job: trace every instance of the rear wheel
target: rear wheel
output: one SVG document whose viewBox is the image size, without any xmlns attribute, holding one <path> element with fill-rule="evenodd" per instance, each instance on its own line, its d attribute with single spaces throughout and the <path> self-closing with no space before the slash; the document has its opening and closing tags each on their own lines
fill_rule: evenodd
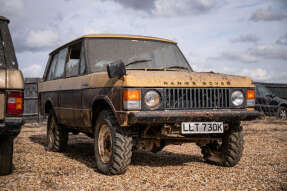
<svg viewBox="0 0 287 191">
<path fill-rule="evenodd" d="M 13 137 L 12 137 L 6 136 L 8 137 L 0 137 L 0 175 L 7 175 L 11 173 L 12 172 L 12 168 L 13 152 Z"/>
<path fill-rule="evenodd" d="M 103 173 L 108 175 L 123 174 L 127 169 L 131 161 L 132 151 L 132 138 L 128 137 L 120 128 L 117 124 L 116 120 L 113 114 L 110 110 L 103 110 L 100 114 L 97 120 L 96 120 L 94 144 L 95 157 L 97 168 Z"/>
<path fill-rule="evenodd" d="M 67 144 L 68 140 L 68 132 L 62 127 L 58 125 L 56 119 L 55 115 L 53 111 L 50 111 L 48 118 L 47 129 L 47 150 L 52 151 L 57 151 L 55 152 L 63 151 L 65 148 Z"/>
<path fill-rule="evenodd" d="M 215 141 L 206 145 L 201 147 L 201 151 L 205 160 L 210 163 L 220 165 L 220 166 L 231 167 L 235 166 L 240 160 L 242 156 L 243 150 L 243 144 L 244 144 L 242 128 L 240 125 L 240 121 L 230 126 L 230 128 L 225 134 L 221 141 Z"/>
<path fill-rule="evenodd" d="M 286 120 L 287 118 L 287 108 L 282 106 L 280 106 L 279 109 L 278 114 L 280 119 L 282 120 Z"/>
</svg>

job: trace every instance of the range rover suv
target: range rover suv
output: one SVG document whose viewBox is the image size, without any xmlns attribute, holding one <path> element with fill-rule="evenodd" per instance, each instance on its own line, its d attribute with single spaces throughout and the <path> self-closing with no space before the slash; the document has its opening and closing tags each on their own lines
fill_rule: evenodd
<svg viewBox="0 0 287 191">
<path fill-rule="evenodd" d="M 259 112 L 254 110 L 255 100 L 255 87 L 250 78 L 213 73 L 204 73 L 194 72 L 178 47 L 176 42 L 166 39 L 142 36 L 124 35 L 86 35 L 62 46 L 51 52 L 43 78 L 43 82 L 39 84 L 39 92 L 41 112 L 48 115 L 47 132 L 47 149 L 53 151 L 61 151 L 66 147 L 69 132 L 76 134 L 81 132 L 86 134 L 94 139 L 95 162 L 98 169 L 105 174 L 121 174 L 126 171 L 131 161 L 132 152 L 144 150 L 154 152 L 161 151 L 166 145 L 194 142 L 202 149 L 202 153 L 205 160 L 222 166 L 231 167 L 237 164 L 242 156 L 243 146 L 243 135 L 240 120 L 252 120 L 259 116 Z"/>
<path fill-rule="evenodd" d="M 23 121 L 22 117 L 23 107 L 23 90 L 24 86 L 22 73 L 18 70 L 18 66 L 13 45 L 8 26 L 9 20 L 1 15 L 0 18 L 0 175 L 6 175 L 12 172 L 13 149 L 13 141 L 15 137 L 19 134 Z"/>
</svg>

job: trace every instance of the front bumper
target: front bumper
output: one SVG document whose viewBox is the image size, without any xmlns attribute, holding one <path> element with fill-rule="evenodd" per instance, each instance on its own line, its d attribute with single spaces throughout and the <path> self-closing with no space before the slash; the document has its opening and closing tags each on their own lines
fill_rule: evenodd
<svg viewBox="0 0 287 191">
<path fill-rule="evenodd" d="M 263 115 L 257 111 L 237 110 L 232 110 L 229 109 L 225 110 L 216 110 L 212 111 L 208 110 L 184 111 L 148 111 L 132 112 L 128 113 L 128 125 L 139 124 L 169 124 L 185 122 L 200 121 L 215 121 L 230 122 L 236 120 L 244 121 L 253 120 Z"/>
<path fill-rule="evenodd" d="M 5 120 L 1 122 L 0 123 L 0 135 L 3 135 L 16 136 L 20 133 L 22 125 L 23 125 L 23 118 L 21 117 L 8 117 L 10 118 L 5 118 Z"/>
</svg>

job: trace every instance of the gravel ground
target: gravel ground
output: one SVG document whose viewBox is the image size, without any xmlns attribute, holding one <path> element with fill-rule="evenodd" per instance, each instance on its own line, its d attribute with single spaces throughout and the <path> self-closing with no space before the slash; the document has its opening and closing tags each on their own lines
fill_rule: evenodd
<svg viewBox="0 0 287 191">
<path fill-rule="evenodd" d="M 232 168 L 225 168 L 205 163 L 202 158 L 199 148 L 194 144 L 184 144 L 180 146 L 168 146 L 161 152 L 154 154 L 148 152 L 134 153 L 132 163 L 128 170 L 124 175 L 116 176 L 106 176 L 100 173 L 96 170 L 93 158 L 93 140 L 83 135 L 70 135 L 69 144 L 67 150 L 63 153 L 46 152 L 44 148 L 45 142 L 45 123 L 39 127 L 37 124 L 26 124 L 21 133 L 15 140 L 14 157 L 14 171 L 11 175 L 0 177 L 0 190 L 93 190 L 271 190 L 287 190 L 287 123 L 271 118 L 249 122 L 244 122 L 245 146 L 244 154 L 239 164 Z"/>
</svg>

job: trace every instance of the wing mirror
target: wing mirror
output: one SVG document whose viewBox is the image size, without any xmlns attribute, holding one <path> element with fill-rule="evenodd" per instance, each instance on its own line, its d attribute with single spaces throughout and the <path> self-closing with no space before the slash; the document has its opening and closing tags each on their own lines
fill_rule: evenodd
<svg viewBox="0 0 287 191">
<path fill-rule="evenodd" d="M 126 69 L 125 65 L 122 60 L 118 60 L 116 61 L 115 61 L 107 65 L 107 70 L 109 78 L 120 78 L 125 75 L 126 75 Z"/>
</svg>

